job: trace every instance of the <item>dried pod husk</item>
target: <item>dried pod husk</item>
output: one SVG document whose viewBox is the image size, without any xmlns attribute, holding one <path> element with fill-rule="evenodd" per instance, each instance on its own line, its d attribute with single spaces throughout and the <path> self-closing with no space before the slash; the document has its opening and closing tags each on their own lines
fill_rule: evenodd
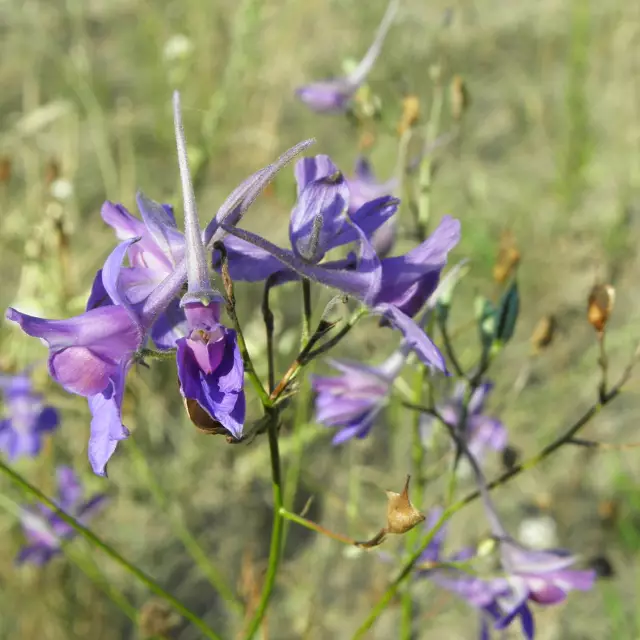
<svg viewBox="0 0 640 640">
<path fill-rule="evenodd" d="M 188 416 L 191 421 L 198 429 L 204 433 L 214 435 L 225 435 L 229 443 L 238 442 L 221 423 L 213 419 L 195 400 L 187 398 L 183 398 L 184 405 Z"/>
<path fill-rule="evenodd" d="M 418 122 L 420 115 L 420 105 L 418 97 L 414 95 L 408 95 L 403 98 L 402 107 L 403 109 L 402 114 L 397 126 L 397 131 L 399 135 L 403 135 L 406 131 L 414 126 Z"/>
<path fill-rule="evenodd" d="M 146 602 L 142 607 L 139 614 L 138 623 L 141 638 L 168 638 L 173 630 L 180 624 L 180 616 L 172 610 L 170 606 L 162 600 L 155 598 Z"/>
<path fill-rule="evenodd" d="M 588 321 L 599 334 L 605 331 L 607 322 L 613 309 L 615 298 L 615 289 L 610 284 L 595 284 L 589 295 L 587 310 L 587 317 Z"/>
<path fill-rule="evenodd" d="M 469 107 L 470 101 L 469 93 L 465 83 L 462 77 L 457 74 L 452 80 L 450 87 L 450 97 L 452 118 L 457 121 L 461 119 Z"/>
<path fill-rule="evenodd" d="M 556 318 L 552 315 L 545 315 L 539 319 L 535 326 L 530 339 L 533 352 L 537 353 L 551 344 L 554 336 L 557 325 Z"/>
<path fill-rule="evenodd" d="M 495 281 L 500 284 L 504 283 L 512 274 L 520 262 L 521 255 L 518 249 L 514 235 L 510 230 L 505 230 L 501 235 L 497 258 L 493 270 L 493 276 Z"/>
<path fill-rule="evenodd" d="M 413 506 L 410 500 L 408 492 L 410 479 L 408 475 L 402 492 L 398 493 L 391 491 L 386 492 L 388 498 L 387 517 L 387 525 L 386 529 L 387 533 L 400 534 L 404 534 L 425 520 L 425 516 Z"/>
</svg>

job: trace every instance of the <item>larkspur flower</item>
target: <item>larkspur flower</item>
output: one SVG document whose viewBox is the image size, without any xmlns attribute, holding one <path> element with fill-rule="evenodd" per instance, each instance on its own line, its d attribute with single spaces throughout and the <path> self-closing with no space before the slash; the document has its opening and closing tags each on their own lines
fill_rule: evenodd
<svg viewBox="0 0 640 640">
<path fill-rule="evenodd" d="M 222 225 L 227 232 L 253 246 L 233 244 L 237 261 L 247 260 L 247 264 L 270 261 L 274 258 L 290 270 L 310 280 L 339 290 L 363 302 L 372 314 L 382 316 L 384 321 L 400 331 L 404 339 L 426 365 L 446 372 L 446 365 L 443 356 L 431 340 L 412 318 L 432 295 L 437 285 L 449 251 L 457 243 L 459 236 L 459 222 L 447 216 L 442 221 L 431 237 L 406 255 L 379 260 L 364 230 L 352 223 L 349 230 L 355 234 L 355 240 L 359 248 L 358 255 L 351 255 L 343 260 L 314 264 L 298 256 L 295 251 L 283 249 L 256 234 L 234 227 Z M 263 273 L 254 266 L 255 281 L 268 277 L 268 270 Z"/>
<path fill-rule="evenodd" d="M 391 0 L 380 24 L 373 42 L 363 58 L 348 76 L 339 78 L 311 83 L 297 89 L 296 94 L 301 101 L 314 111 L 321 113 L 336 113 L 345 111 L 354 95 L 363 83 L 370 72 L 381 51 L 384 40 L 394 20 L 399 4 L 398 0 Z"/>
<path fill-rule="evenodd" d="M 503 423 L 495 417 L 485 415 L 485 405 L 487 397 L 493 388 L 493 383 L 485 382 L 476 388 L 470 398 L 468 405 L 464 424 L 459 424 L 462 414 L 467 385 L 463 380 L 456 384 L 450 399 L 438 405 L 438 412 L 449 426 L 459 431 L 459 435 L 465 439 L 468 449 L 476 460 L 482 460 L 485 450 L 489 448 L 495 451 L 502 451 L 507 445 L 508 432 Z M 431 429 L 434 418 L 424 415 L 421 424 L 426 436 Z"/>
<path fill-rule="evenodd" d="M 16 559 L 19 564 L 29 562 L 39 565 L 44 565 L 56 555 L 61 552 L 62 544 L 73 538 L 76 531 L 56 513 L 43 505 L 23 509 L 20 520 L 27 543 L 20 551 Z M 82 488 L 76 475 L 70 467 L 59 467 L 57 471 L 58 497 L 56 504 L 63 511 L 83 524 L 98 513 L 105 504 L 106 498 L 105 494 L 95 494 L 86 501 L 83 497 Z"/>
<path fill-rule="evenodd" d="M 159 348 L 175 347 L 178 340 L 195 327 L 189 327 L 177 297 L 188 278 L 184 238 L 177 229 L 170 207 L 158 204 L 139 194 L 138 203 L 143 219 L 142 223 L 120 206 L 108 202 L 102 210 L 103 217 L 123 240 L 111 254 L 95 278 L 85 314 L 64 320 L 49 320 L 33 317 L 9 307 L 5 317 L 19 324 L 24 332 L 43 341 L 49 348 L 49 373 L 66 391 L 87 397 L 92 415 L 88 455 L 94 473 L 106 476 L 106 466 L 119 441 L 128 437 L 129 432 L 122 422 L 121 410 L 126 377 L 136 354 L 145 344 L 150 333 Z M 227 235 L 221 224 L 235 225 L 278 171 L 315 141 L 306 140 L 289 149 L 273 163 L 257 171 L 232 191 L 204 231 L 204 241 L 209 246 Z M 130 267 L 123 267 L 124 257 L 129 259 Z"/>
<path fill-rule="evenodd" d="M 295 258 L 311 266 L 320 263 L 327 253 L 336 248 L 359 240 L 359 232 L 370 238 L 397 210 L 398 200 L 390 196 L 384 196 L 363 203 L 357 210 L 350 214 L 350 191 L 345 178 L 328 156 L 319 155 L 314 157 L 300 159 L 294 167 L 297 186 L 297 202 L 292 210 L 289 228 L 289 237 Z M 234 281 L 262 281 L 271 276 L 278 283 L 299 279 L 299 275 L 294 269 L 288 268 L 268 251 L 236 237 L 228 236 L 225 241 L 230 274 Z M 344 269 L 350 262 L 343 260 L 330 263 L 332 269 Z"/>
<path fill-rule="evenodd" d="M 242 355 L 237 343 L 236 333 L 220 324 L 220 315 L 222 296 L 211 287 L 206 253 L 197 213 L 195 198 L 188 165 L 184 132 L 182 124 L 179 95 L 176 91 L 174 95 L 174 120 L 184 204 L 187 273 L 188 277 L 188 289 L 181 302 L 186 315 L 189 332 L 187 336 L 177 341 L 177 365 L 181 391 L 193 419 L 192 403 L 212 421 L 214 426 L 219 425 L 237 440 L 241 437 L 245 418 L 244 367 Z"/>
<path fill-rule="evenodd" d="M 398 180 L 394 177 L 383 183 L 377 181 L 369 160 L 362 155 L 356 160 L 353 177 L 347 179 L 347 185 L 350 193 L 349 202 L 349 213 L 353 214 L 366 203 L 381 197 L 392 195 L 396 190 L 398 186 Z"/>
<path fill-rule="evenodd" d="M 488 620 L 493 618 L 495 612 L 498 608 L 498 598 L 509 595 L 510 589 L 507 579 L 502 577 L 485 579 L 453 564 L 472 562 L 476 553 L 473 548 L 464 548 L 455 553 L 445 556 L 442 549 L 445 541 L 447 527 L 445 523 L 437 531 L 421 555 L 417 563 L 416 578 L 425 578 L 431 580 L 435 585 L 452 593 L 466 602 L 478 611 L 480 616 L 480 638 L 489 638 Z M 425 534 L 433 529 L 442 516 L 443 510 L 439 507 L 435 507 L 430 510 L 425 523 Z M 527 629 L 528 621 L 523 618 L 523 631 Z"/>
<path fill-rule="evenodd" d="M 501 565 L 508 590 L 497 595 L 494 602 L 482 609 L 493 620 L 495 629 L 503 629 L 510 625 L 514 619 L 519 617 L 525 637 L 529 640 L 533 640 L 535 633 L 533 616 L 529 608 L 529 601 L 542 605 L 551 605 L 564 601 L 571 589 L 588 590 L 593 586 L 595 578 L 595 570 L 578 570 L 571 568 L 578 560 L 566 550 L 538 550 L 528 548 L 514 540 L 507 532 L 499 517 L 489 494 L 484 476 L 479 464 L 462 439 L 458 439 L 463 451 L 470 463 L 476 478 L 493 536 L 498 545 Z M 485 620 L 484 637 L 488 637 L 488 626 Z"/>
<path fill-rule="evenodd" d="M 7 318 L 19 324 L 23 331 L 31 336 L 40 338 L 49 348 L 48 366 L 51 377 L 67 391 L 87 398 L 92 415 L 88 454 L 94 473 L 105 476 L 107 463 L 119 441 L 128 437 L 129 432 L 122 423 L 121 408 L 126 375 L 133 361 L 134 354 L 140 349 L 144 341 L 145 329 L 139 316 L 126 300 L 120 275 L 122 261 L 133 240 L 126 240 L 114 250 L 106 261 L 101 275 L 102 285 L 114 304 L 92 309 L 79 316 L 64 320 L 49 320 L 33 317 L 11 308 L 7 309 Z"/>
<path fill-rule="evenodd" d="M 41 450 L 43 437 L 47 434 L 53 432 L 59 425 L 59 414 L 53 407 L 44 405 L 40 394 L 34 393 L 29 373 L 25 372 L 17 375 L 0 375 L 0 389 L 4 397 L 5 417 L 0 420 L 0 450 L 12 461 L 22 456 L 28 456 L 35 457 Z"/>
<path fill-rule="evenodd" d="M 367 436 L 380 412 L 388 401 L 393 382 L 400 372 L 406 360 L 407 353 L 399 350 L 379 366 L 375 367 L 355 362 L 329 360 L 329 364 L 339 371 L 341 375 L 329 377 L 313 375 L 311 379 L 312 388 L 317 393 L 316 402 L 316 421 L 330 427 L 337 427 L 339 430 L 333 439 L 333 444 L 340 444 L 354 437 L 363 438 Z"/>
</svg>

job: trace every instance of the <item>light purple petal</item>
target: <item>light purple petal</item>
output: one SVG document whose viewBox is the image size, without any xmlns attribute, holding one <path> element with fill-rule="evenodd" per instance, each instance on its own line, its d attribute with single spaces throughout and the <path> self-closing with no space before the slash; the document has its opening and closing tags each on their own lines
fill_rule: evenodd
<svg viewBox="0 0 640 640">
<path fill-rule="evenodd" d="M 372 309 L 372 313 L 383 316 L 391 325 L 402 333 L 403 337 L 407 344 L 418 356 L 421 361 L 428 366 L 447 373 L 446 364 L 444 358 L 435 345 L 423 330 L 409 317 L 392 305 L 386 304 L 380 304 Z"/>
<path fill-rule="evenodd" d="M 311 157 L 305 157 L 298 160 L 293 168 L 297 186 L 297 197 L 299 197 L 306 186 L 312 182 L 336 174 L 339 170 L 328 155 L 322 154 Z"/>
<path fill-rule="evenodd" d="M 76 474 L 73 469 L 67 466 L 62 466 L 57 468 L 57 479 L 60 508 L 65 511 L 73 512 L 81 499 L 83 491 Z"/>
<path fill-rule="evenodd" d="M 121 408 L 126 374 L 129 364 L 123 363 L 116 374 L 111 377 L 109 386 L 102 392 L 88 398 L 90 410 L 92 414 L 91 431 L 88 448 L 88 457 L 94 473 L 101 476 L 105 476 L 107 463 L 113 454 L 119 441 L 125 439 L 129 436 L 129 431 L 122 423 Z"/>
</svg>

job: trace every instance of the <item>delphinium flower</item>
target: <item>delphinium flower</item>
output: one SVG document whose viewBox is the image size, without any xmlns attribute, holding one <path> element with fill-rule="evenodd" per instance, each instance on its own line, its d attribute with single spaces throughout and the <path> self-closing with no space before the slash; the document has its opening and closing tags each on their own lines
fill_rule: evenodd
<svg viewBox="0 0 640 640">
<path fill-rule="evenodd" d="M 380 199 L 364 206 L 350 219 L 343 214 L 347 208 L 348 190 L 342 179 L 334 173 L 320 180 L 313 180 L 303 188 L 292 214 L 290 237 L 293 250 L 283 249 L 254 233 L 223 224 L 224 229 L 244 243 L 228 239 L 224 241 L 230 254 L 229 263 L 233 279 L 260 281 L 277 272 L 276 261 L 287 267 L 282 280 L 305 277 L 312 281 L 337 289 L 363 302 L 373 314 L 383 316 L 384 320 L 400 331 L 408 344 L 426 365 L 442 370 L 446 370 L 444 358 L 425 332 L 412 319 L 424 305 L 435 289 L 449 252 L 459 241 L 460 222 L 448 216 L 444 217 L 432 235 L 416 248 L 404 255 L 379 259 L 368 237 L 397 209 L 397 201 L 390 212 L 391 201 L 381 208 Z M 319 263 L 328 250 L 348 242 L 355 242 L 358 247 L 357 255 L 352 253 L 345 259 Z M 365 206 L 369 208 L 369 214 L 357 216 Z M 316 166 L 331 161 L 315 159 Z"/>
<path fill-rule="evenodd" d="M 59 426 L 59 414 L 53 407 L 44 405 L 41 395 L 34 392 L 31 379 L 27 371 L 17 375 L 0 375 L 0 388 L 2 392 L 4 403 L 4 417 L 0 421 L 0 450 L 12 461 L 22 456 L 36 456 L 41 450 L 43 437 L 47 434 L 52 432 Z"/>
<path fill-rule="evenodd" d="M 572 568 L 578 559 L 565 550 L 538 550 L 525 547 L 510 536 L 501 522 L 488 492 L 485 479 L 479 464 L 462 440 L 458 440 L 475 474 L 493 537 L 498 546 L 501 574 L 497 581 L 489 581 L 489 587 L 477 585 L 485 600 L 481 603 L 469 599 L 464 581 L 458 581 L 451 590 L 461 595 L 475 606 L 480 606 L 484 615 L 482 638 L 489 637 L 488 619 L 496 629 L 505 629 L 516 617 L 520 620 L 525 638 L 532 640 L 535 633 L 533 616 L 529 607 L 530 602 L 542 605 L 550 605 L 563 602 L 571 589 L 586 590 L 592 588 L 595 578 L 595 570 L 577 570 Z M 489 603 L 485 602 L 489 591 L 493 599 Z"/>
<path fill-rule="evenodd" d="M 7 310 L 7 318 L 19 324 L 26 334 L 40 338 L 49 348 L 49 373 L 66 391 L 87 397 L 92 416 L 88 452 L 90 462 L 95 474 L 106 475 L 106 466 L 119 441 L 128 437 L 129 433 L 122 421 L 121 410 L 126 376 L 136 357 L 151 335 L 158 346 L 163 348 L 176 347 L 180 336 L 193 340 L 210 331 L 214 339 L 201 340 L 209 343 L 227 342 L 228 333 L 218 335 L 215 304 L 206 323 L 202 313 L 195 313 L 189 326 L 177 299 L 187 279 L 187 263 L 184 238 L 177 228 L 170 208 L 138 195 L 142 223 L 119 206 L 107 203 L 102 212 L 104 218 L 123 240 L 112 252 L 95 278 L 85 313 L 66 320 L 50 320 L 33 317 L 11 308 Z M 226 236 L 222 224 L 235 225 L 278 171 L 314 141 L 307 140 L 291 148 L 275 162 L 259 170 L 238 186 L 223 203 L 204 231 L 204 241 L 209 246 Z M 218 370 L 217 398 L 209 400 L 220 405 L 220 416 L 229 415 L 229 432 L 238 433 L 237 416 L 244 400 L 237 388 L 237 366 L 229 370 L 229 378 L 222 375 L 229 358 L 217 348 L 212 348 L 222 360 L 214 368 Z M 126 256 L 131 266 L 122 266 Z"/>
<path fill-rule="evenodd" d="M 450 592 L 462 599 L 479 612 L 480 618 L 480 639 L 489 638 L 489 621 L 498 607 L 497 601 L 499 597 L 509 596 L 510 588 L 507 579 L 503 577 L 483 578 L 475 574 L 470 566 L 461 568 L 460 564 L 469 564 L 476 556 L 474 548 L 464 548 L 455 553 L 445 556 L 443 550 L 447 527 L 446 524 L 439 528 L 417 562 L 416 578 L 427 578 L 437 586 Z M 425 533 L 430 532 L 442 516 L 443 509 L 435 506 L 428 514 L 425 525 Z M 525 615 L 522 620 L 525 633 L 532 623 Z"/>
<path fill-rule="evenodd" d="M 212 288 L 208 270 L 208 262 L 198 219 L 194 193 L 189 170 L 178 93 L 174 97 L 174 113 L 176 136 L 184 205 L 187 272 L 188 276 L 188 289 L 181 302 L 187 318 L 188 335 L 177 340 L 177 362 L 180 390 L 193 417 L 193 406 L 189 408 L 189 403 L 195 403 L 198 410 L 196 420 L 211 419 L 211 425 L 199 424 L 203 429 L 221 427 L 238 440 L 242 435 L 245 412 L 244 379 L 244 363 L 236 340 L 236 332 L 220 324 L 221 305 L 224 300 L 220 293 Z"/>
<path fill-rule="evenodd" d="M 121 408 L 126 375 L 133 362 L 134 355 L 144 344 L 145 328 L 140 317 L 127 301 L 120 274 L 122 260 L 133 240 L 127 240 L 119 245 L 107 259 L 102 270 L 102 285 L 114 304 L 95 308 L 73 318 L 62 320 L 49 320 L 33 317 L 11 308 L 7 310 L 7 318 L 18 323 L 26 334 L 40 338 L 49 348 L 48 366 L 51 377 L 67 391 L 87 398 L 92 415 L 88 454 L 94 473 L 105 475 L 107 462 L 115 450 L 118 442 L 130 435 L 121 418 Z"/>
<path fill-rule="evenodd" d="M 329 360 L 329 364 L 339 371 L 340 375 L 331 377 L 312 375 L 311 380 L 312 389 L 317 393 L 315 405 L 316 409 L 316 422 L 339 429 L 333 439 L 333 444 L 340 444 L 354 437 L 363 438 L 367 436 L 380 412 L 384 407 L 388 400 L 393 383 L 406 361 L 406 352 L 399 350 L 378 367 L 356 362 Z"/>
<path fill-rule="evenodd" d="M 297 97 L 314 111 L 322 113 L 333 113 L 345 111 L 350 101 L 356 92 L 363 83 L 370 72 L 381 51 L 384 40 L 393 21 L 399 4 L 399 0 L 391 0 L 380 24 L 373 42 L 365 55 L 352 72 L 345 77 L 311 83 L 296 90 Z"/>
<path fill-rule="evenodd" d="M 73 538 L 76 531 L 56 513 L 44 505 L 24 508 L 20 520 L 27 543 L 20 551 L 16 559 L 19 564 L 30 562 L 38 565 L 42 565 L 61 552 L 62 544 Z M 86 524 L 88 520 L 97 514 L 104 505 L 106 498 L 105 494 L 95 494 L 85 501 L 83 491 L 75 472 L 71 468 L 62 466 L 57 469 L 58 499 L 55 504 L 63 511 L 77 520 L 82 524 Z"/>
<path fill-rule="evenodd" d="M 485 450 L 489 448 L 495 451 L 501 451 L 506 447 L 508 435 L 505 425 L 497 418 L 485 415 L 485 405 L 487 397 L 493 388 L 493 382 L 484 382 L 473 391 L 467 406 L 464 423 L 460 424 L 464 409 L 465 396 L 467 392 L 467 382 L 459 381 L 455 386 L 453 393 L 447 401 L 438 405 L 437 409 L 439 416 L 445 420 L 450 427 L 457 430 L 460 436 L 465 439 L 469 452 L 478 460 L 482 460 Z M 424 414 L 421 424 L 425 437 L 431 429 L 434 418 Z"/>
</svg>

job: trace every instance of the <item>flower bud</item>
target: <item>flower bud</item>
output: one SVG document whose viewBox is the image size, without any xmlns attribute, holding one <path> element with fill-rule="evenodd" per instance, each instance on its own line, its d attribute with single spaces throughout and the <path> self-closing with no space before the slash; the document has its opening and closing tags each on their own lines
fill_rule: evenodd
<svg viewBox="0 0 640 640">
<path fill-rule="evenodd" d="M 414 95 L 408 95 L 403 98 L 402 106 L 403 108 L 402 114 L 397 126 L 397 131 L 400 136 L 417 123 L 420 115 L 420 106 L 418 97 Z"/>
<path fill-rule="evenodd" d="M 596 284 L 592 289 L 588 298 L 587 317 L 588 321 L 595 329 L 598 333 L 602 334 L 605 330 L 608 319 L 613 309 L 615 297 L 615 290 L 611 285 L 605 284 Z"/>
<path fill-rule="evenodd" d="M 516 244 L 515 237 L 511 231 L 505 230 L 501 235 L 498 255 L 494 266 L 493 273 L 494 280 L 500 284 L 505 282 L 511 275 L 519 263 L 521 256 Z"/>
<path fill-rule="evenodd" d="M 452 117 L 457 121 L 459 121 L 467 110 L 470 103 L 469 94 L 465 83 L 461 76 L 457 75 L 453 79 L 450 88 L 450 97 Z"/>
<path fill-rule="evenodd" d="M 537 353 L 547 346 L 552 342 L 556 327 L 556 318 L 552 315 L 545 315 L 537 322 L 530 339 L 533 353 Z"/>
</svg>

